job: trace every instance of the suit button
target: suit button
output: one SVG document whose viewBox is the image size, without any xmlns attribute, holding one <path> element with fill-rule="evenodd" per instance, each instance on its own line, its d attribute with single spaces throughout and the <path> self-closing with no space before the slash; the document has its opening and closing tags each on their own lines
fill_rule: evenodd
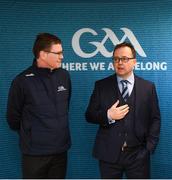
<svg viewBox="0 0 172 180">
<path fill-rule="evenodd" d="M 121 133 L 119 133 L 118 135 L 120 138 L 121 134 Z"/>
</svg>

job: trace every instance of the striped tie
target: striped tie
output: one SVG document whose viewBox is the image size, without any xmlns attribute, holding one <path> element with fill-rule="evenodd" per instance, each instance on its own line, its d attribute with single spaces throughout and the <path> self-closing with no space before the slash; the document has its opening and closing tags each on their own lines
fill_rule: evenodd
<svg viewBox="0 0 172 180">
<path fill-rule="evenodd" d="M 122 86 L 122 96 L 125 102 L 126 100 L 127 102 L 127 98 L 129 97 L 129 92 L 127 84 L 129 82 L 126 80 L 121 80 Z"/>
</svg>

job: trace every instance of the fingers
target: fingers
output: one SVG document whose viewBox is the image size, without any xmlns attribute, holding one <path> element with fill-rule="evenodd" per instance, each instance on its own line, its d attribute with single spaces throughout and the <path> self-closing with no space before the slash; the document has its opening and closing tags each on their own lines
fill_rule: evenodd
<svg viewBox="0 0 172 180">
<path fill-rule="evenodd" d="M 117 108 L 121 111 L 127 108 L 129 108 L 129 106 L 127 104 L 117 107 L 119 103 L 119 100 L 117 100 L 112 106 L 111 108 L 116 109 Z"/>
<path fill-rule="evenodd" d="M 129 111 L 129 107 L 126 108 L 121 111 L 121 115 L 124 117 Z"/>
<path fill-rule="evenodd" d="M 123 114 L 127 114 L 129 110 L 129 106 L 127 105 L 123 106 L 124 107 L 121 106 L 115 109 L 119 112 L 119 113 L 123 115 Z"/>
<path fill-rule="evenodd" d="M 123 113 L 123 117 L 125 117 L 125 116 L 129 111 L 128 109 L 127 111 Z"/>
<path fill-rule="evenodd" d="M 116 108 L 119 113 L 120 116 L 121 114 L 121 118 L 125 117 L 125 116 L 129 111 L 129 106 L 128 105 L 124 105 L 122 106 L 121 106 L 117 108 Z"/>
<path fill-rule="evenodd" d="M 130 109 L 129 108 L 128 104 L 124 104 L 126 105 L 119 106 L 118 109 L 121 111 L 126 109 Z"/>
<path fill-rule="evenodd" d="M 124 118 L 129 111 L 129 106 L 127 104 L 117 107 L 119 104 L 119 100 L 117 100 L 111 107 L 109 110 L 110 117 L 112 117 L 112 119 L 119 120 Z"/>
</svg>

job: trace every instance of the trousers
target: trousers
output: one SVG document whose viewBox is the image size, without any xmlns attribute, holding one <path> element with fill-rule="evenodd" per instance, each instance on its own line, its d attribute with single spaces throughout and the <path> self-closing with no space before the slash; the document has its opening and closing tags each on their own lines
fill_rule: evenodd
<svg viewBox="0 0 172 180">
<path fill-rule="evenodd" d="M 127 149 L 123 151 L 120 153 L 118 161 L 115 163 L 111 163 L 99 160 L 99 166 L 102 180 L 103 179 L 119 179 L 123 178 L 123 175 L 130 179 L 149 179 L 150 177 L 150 154 L 148 150 L 144 147 L 139 147 L 139 148 L 131 150 Z"/>
<path fill-rule="evenodd" d="M 24 155 L 23 153 L 22 158 L 22 169 L 23 179 L 64 179 L 66 175 L 67 163 L 67 152 L 63 152 L 63 153 L 52 155 L 40 155 L 40 156 Z"/>
</svg>

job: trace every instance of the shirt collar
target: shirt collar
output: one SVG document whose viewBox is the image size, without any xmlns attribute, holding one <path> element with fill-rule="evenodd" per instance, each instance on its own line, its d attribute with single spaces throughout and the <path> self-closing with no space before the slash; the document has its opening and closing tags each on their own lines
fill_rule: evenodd
<svg viewBox="0 0 172 180">
<path fill-rule="evenodd" d="M 132 74 L 126 79 L 125 80 L 126 80 L 130 83 L 128 84 L 134 84 L 134 73 L 132 71 Z M 118 85 L 122 79 L 123 81 L 124 79 L 123 78 L 117 75 L 117 79 Z"/>
</svg>

